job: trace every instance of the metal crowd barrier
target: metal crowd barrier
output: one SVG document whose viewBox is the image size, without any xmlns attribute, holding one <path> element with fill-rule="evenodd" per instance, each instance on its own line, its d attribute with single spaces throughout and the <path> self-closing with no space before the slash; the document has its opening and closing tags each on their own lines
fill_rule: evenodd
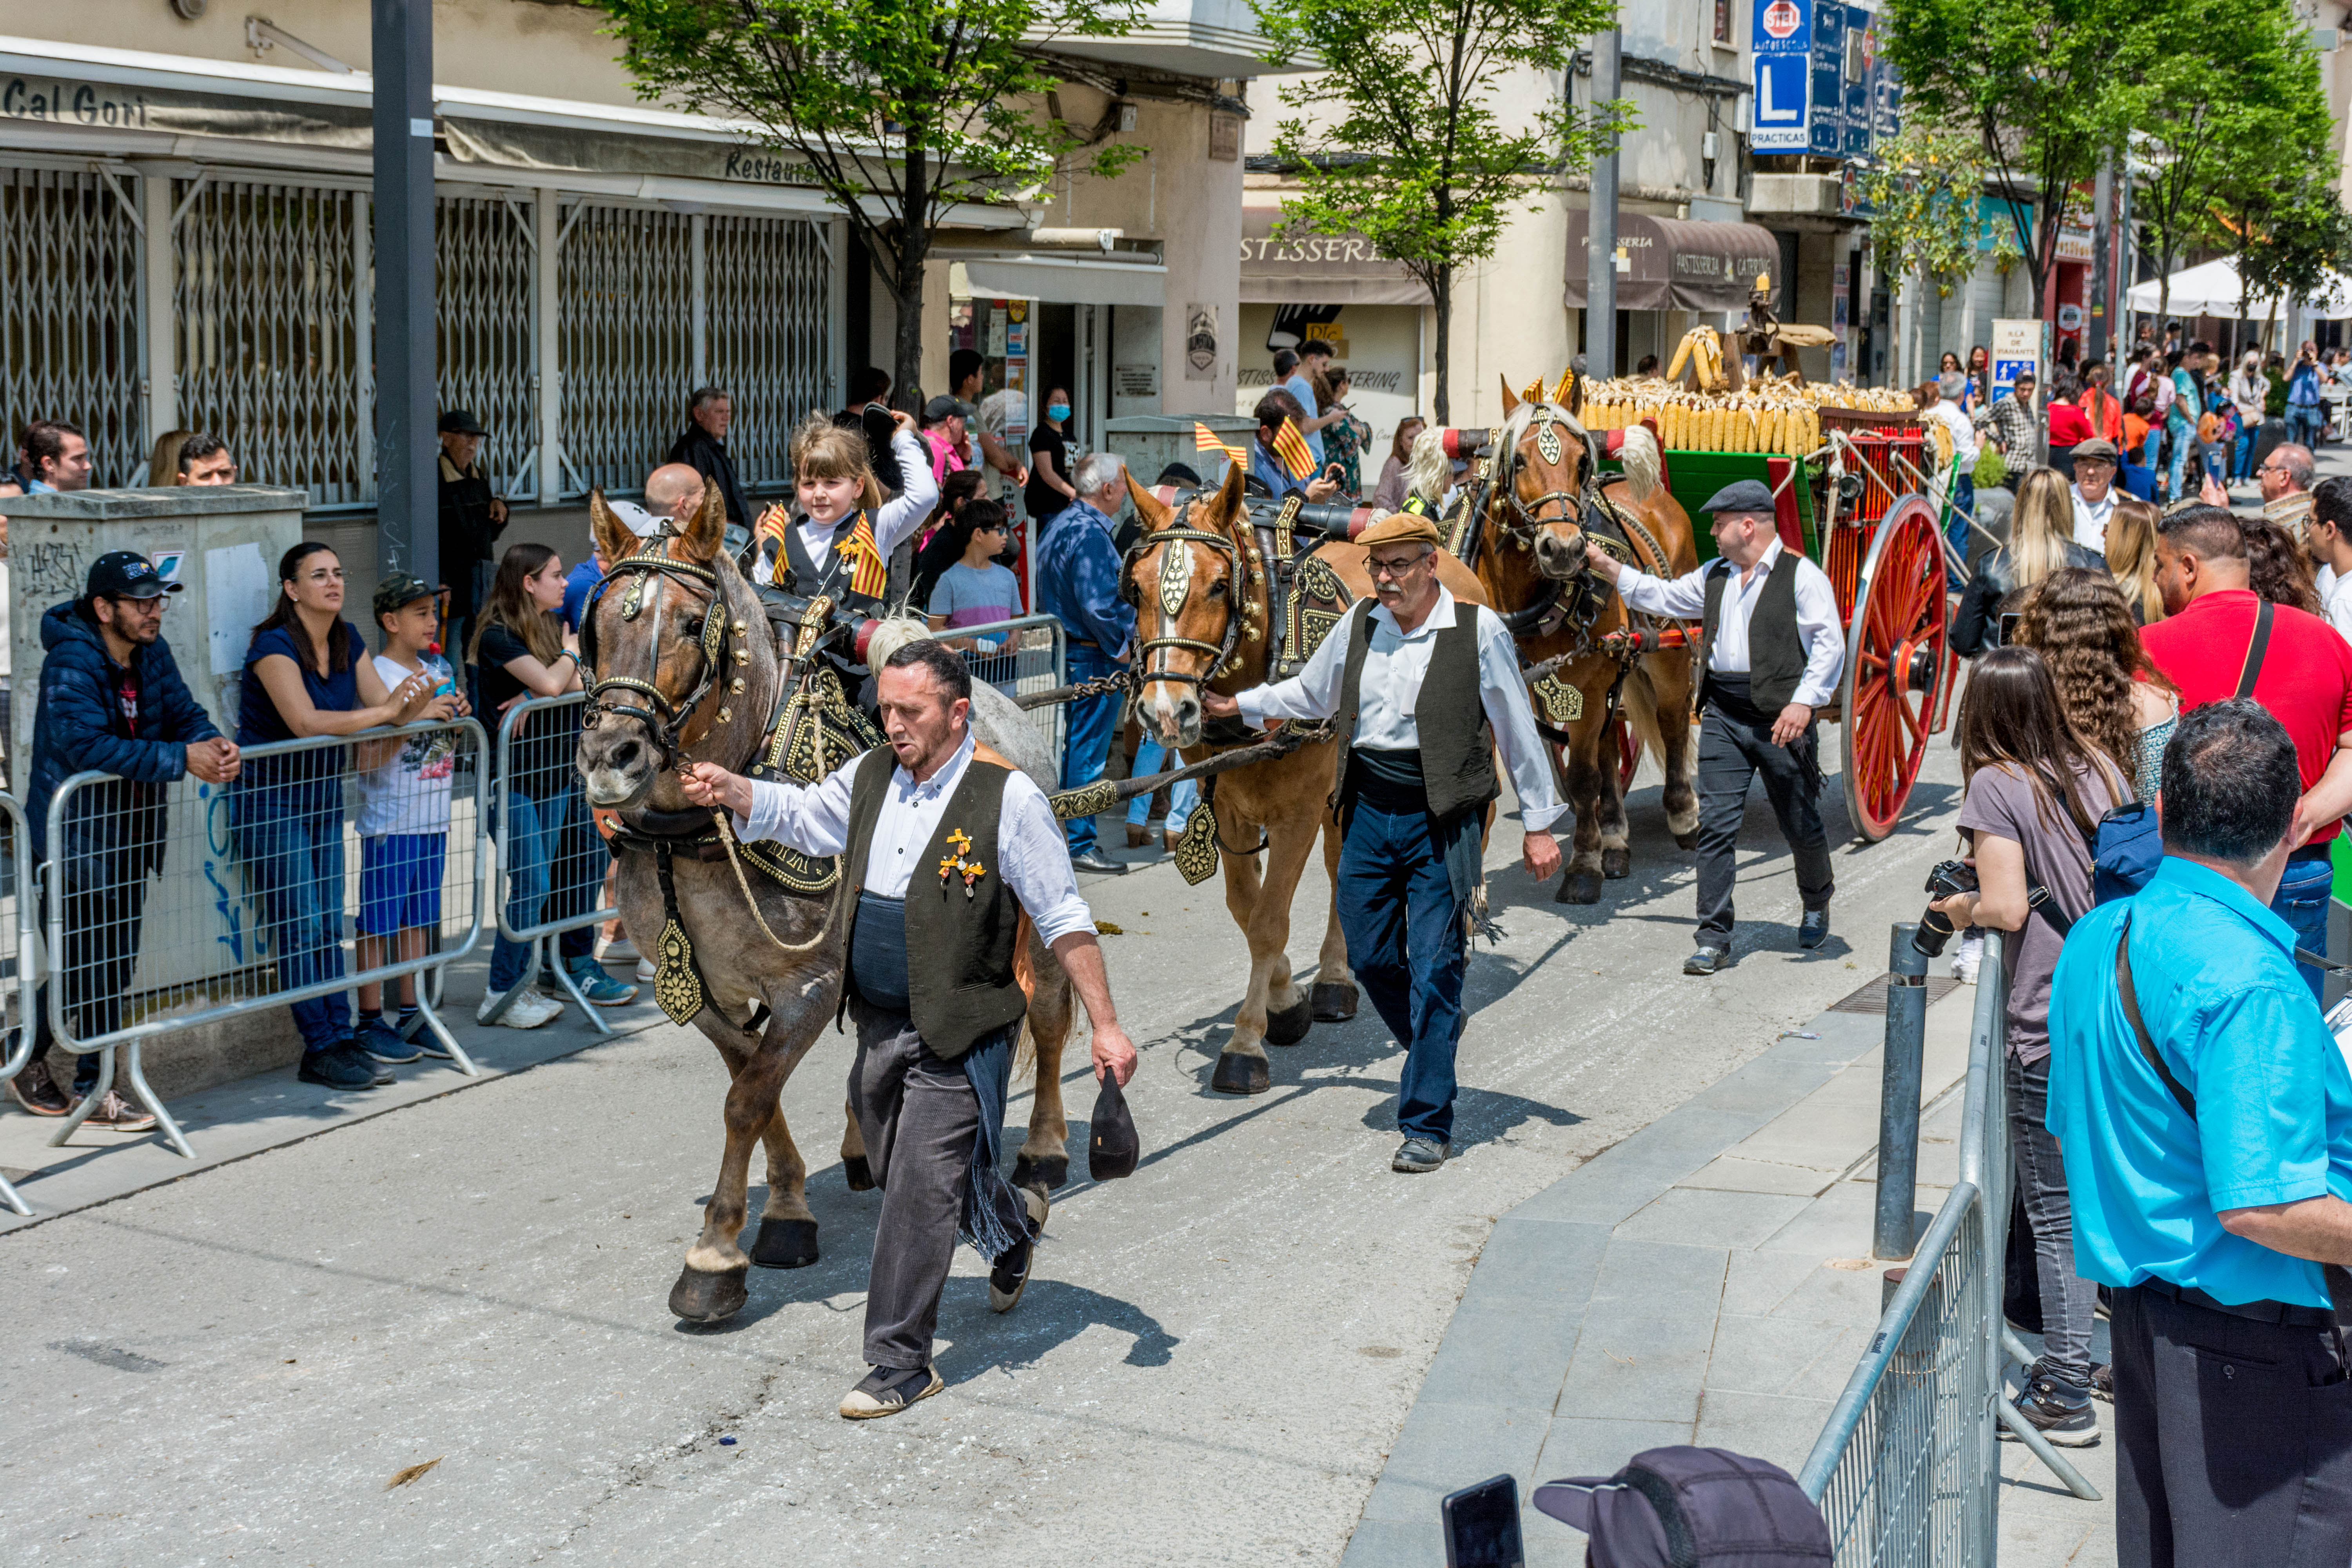
<svg viewBox="0 0 2352 1568">
<path fill-rule="evenodd" d="M 2079 1497 L 2096 1501 L 2098 1494 L 2016 1410 L 2003 1388 L 2007 1361 L 2031 1359 L 2003 1318 L 2003 1269 L 2011 1201 L 2011 1160 L 2005 1078 L 2005 973 L 2000 943 L 1988 941 L 1979 975 L 1964 1101 L 1958 1177 L 1914 1252 L 1911 1263 L 1798 1477 L 1829 1524 L 1838 1568 L 1907 1568 L 1929 1564 L 1972 1568 L 1995 1560 L 2000 1465 L 1995 1425 L 2005 1426 Z"/>
<path fill-rule="evenodd" d="M 28 1002 L 37 980 L 39 901 L 35 888 L 31 837 L 23 809 L 15 797 L 0 794 L 0 862 L 5 877 L 0 879 L 0 1084 L 13 1079 L 28 1065 L 37 1035 L 33 1010 Z M 34 1211 L 0 1173 L 0 1203 L 22 1216 Z"/>
<path fill-rule="evenodd" d="M 575 764 L 583 691 L 527 700 L 506 710 L 499 727 L 496 759 L 499 789 L 490 812 L 496 825 L 496 864 L 502 876 L 495 896 L 497 946 L 492 966 L 515 945 L 529 948 L 520 977 L 486 1007 L 484 1021 L 496 1021 L 538 977 L 543 963 L 551 968 L 558 985 L 602 1035 L 614 1033 L 580 991 L 560 955 L 562 934 L 594 927 L 618 917 L 617 908 L 605 901 L 611 855 L 593 818 Z"/>
<path fill-rule="evenodd" d="M 1013 698 L 1053 689 L 1067 682 L 1066 630 L 1058 616 L 1032 615 L 1001 622 L 940 630 L 934 635 L 962 652 L 974 680 L 989 683 Z M 1027 710 L 1024 717 L 1049 748 L 1057 777 L 1066 735 L 1063 704 L 1054 704 Z"/>
<path fill-rule="evenodd" d="M 50 1140 L 64 1144 L 113 1085 L 118 1055 L 130 1089 L 178 1153 L 194 1158 L 187 1141 L 142 1072 L 142 1043 L 168 1033 L 381 983 L 394 1011 L 400 977 L 415 975 L 419 1020 L 464 1074 L 479 1070 L 435 1012 L 428 973 L 469 952 L 481 935 L 489 842 L 485 810 L 487 735 L 476 721 L 461 719 L 244 748 L 238 779 L 218 786 L 188 776 L 166 785 L 136 784 L 98 771 L 79 772 L 60 784 L 47 814 L 43 876 L 47 956 L 45 1008 L 58 1050 L 101 1055 L 98 1081 Z"/>
</svg>

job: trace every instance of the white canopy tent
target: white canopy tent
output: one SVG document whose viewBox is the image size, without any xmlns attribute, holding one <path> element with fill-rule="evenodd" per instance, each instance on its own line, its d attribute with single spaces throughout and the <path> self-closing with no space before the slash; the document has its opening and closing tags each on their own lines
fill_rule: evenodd
<svg viewBox="0 0 2352 1568">
<path fill-rule="evenodd" d="M 2155 314 L 2160 308 L 2175 320 L 2206 316 L 2226 320 L 2240 319 L 2241 284 L 2235 258 L 2225 257 L 2172 274 L 2167 297 L 2160 300 L 2160 282 L 2152 279 L 2131 288 L 2128 294 L 2128 307 L 2137 313 Z M 2312 315 L 2330 318 L 2352 315 L 2352 279 L 2338 274 L 2328 274 L 2324 289 L 2305 302 Z M 2263 321 L 2272 317 L 2274 301 L 2271 296 L 2257 296 L 2244 301 L 2245 320 Z"/>
</svg>

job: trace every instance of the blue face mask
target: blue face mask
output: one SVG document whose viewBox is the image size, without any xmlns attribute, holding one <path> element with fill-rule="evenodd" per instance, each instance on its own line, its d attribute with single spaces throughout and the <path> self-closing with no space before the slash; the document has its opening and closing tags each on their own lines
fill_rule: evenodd
<svg viewBox="0 0 2352 1568">
<path fill-rule="evenodd" d="M 1059 420 L 1068 418 L 1072 412 L 1072 406 L 1066 403 L 1056 403 L 1048 405 L 1047 413 L 1050 417 Z"/>
</svg>

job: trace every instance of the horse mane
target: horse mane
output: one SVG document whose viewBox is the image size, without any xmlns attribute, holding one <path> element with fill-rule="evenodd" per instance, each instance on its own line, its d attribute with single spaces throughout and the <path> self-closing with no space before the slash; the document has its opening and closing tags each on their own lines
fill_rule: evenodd
<svg viewBox="0 0 2352 1568">
<path fill-rule="evenodd" d="M 935 636 L 925 621 L 909 616 L 900 616 L 880 619 L 867 641 L 867 668 L 878 672 L 890 657 L 898 649 L 915 641 L 930 638 Z"/>
<path fill-rule="evenodd" d="M 1630 491 L 1630 499 L 1637 504 L 1647 501 L 1659 487 L 1662 476 L 1662 455 L 1657 438 L 1646 426 L 1631 425 L 1622 431 L 1619 454 Z"/>
<path fill-rule="evenodd" d="M 1428 506 L 1434 507 L 1443 496 L 1451 479 L 1451 464 L 1443 448 L 1444 433 L 1434 426 L 1428 426 L 1414 439 L 1408 457 L 1409 495 L 1420 497 Z"/>
</svg>

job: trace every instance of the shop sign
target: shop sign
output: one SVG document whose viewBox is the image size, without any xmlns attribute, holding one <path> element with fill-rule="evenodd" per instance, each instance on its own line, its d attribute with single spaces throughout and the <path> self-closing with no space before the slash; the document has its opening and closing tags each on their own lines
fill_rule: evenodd
<svg viewBox="0 0 2352 1568">
<path fill-rule="evenodd" d="M 1185 362 L 1187 381 L 1214 381 L 1219 358 L 1218 309 L 1213 304 L 1192 303 L 1186 307 Z"/>
<path fill-rule="evenodd" d="M 1159 395 L 1159 367 L 1155 363 L 1130 364 L 1114 364 L 1112 376 L 1114 395 L 1124 398 L 1153 398 Z"/>
<path fill-rule="evenodd" d="M 1990 351 L 1993 398 L 2010 395 L 2021 374 L 2032 374 L 2039 381 L 2040 355 L 2043 324 L 2040 320 L 1997 319 L 1993 321 Z"/>
</svg>

